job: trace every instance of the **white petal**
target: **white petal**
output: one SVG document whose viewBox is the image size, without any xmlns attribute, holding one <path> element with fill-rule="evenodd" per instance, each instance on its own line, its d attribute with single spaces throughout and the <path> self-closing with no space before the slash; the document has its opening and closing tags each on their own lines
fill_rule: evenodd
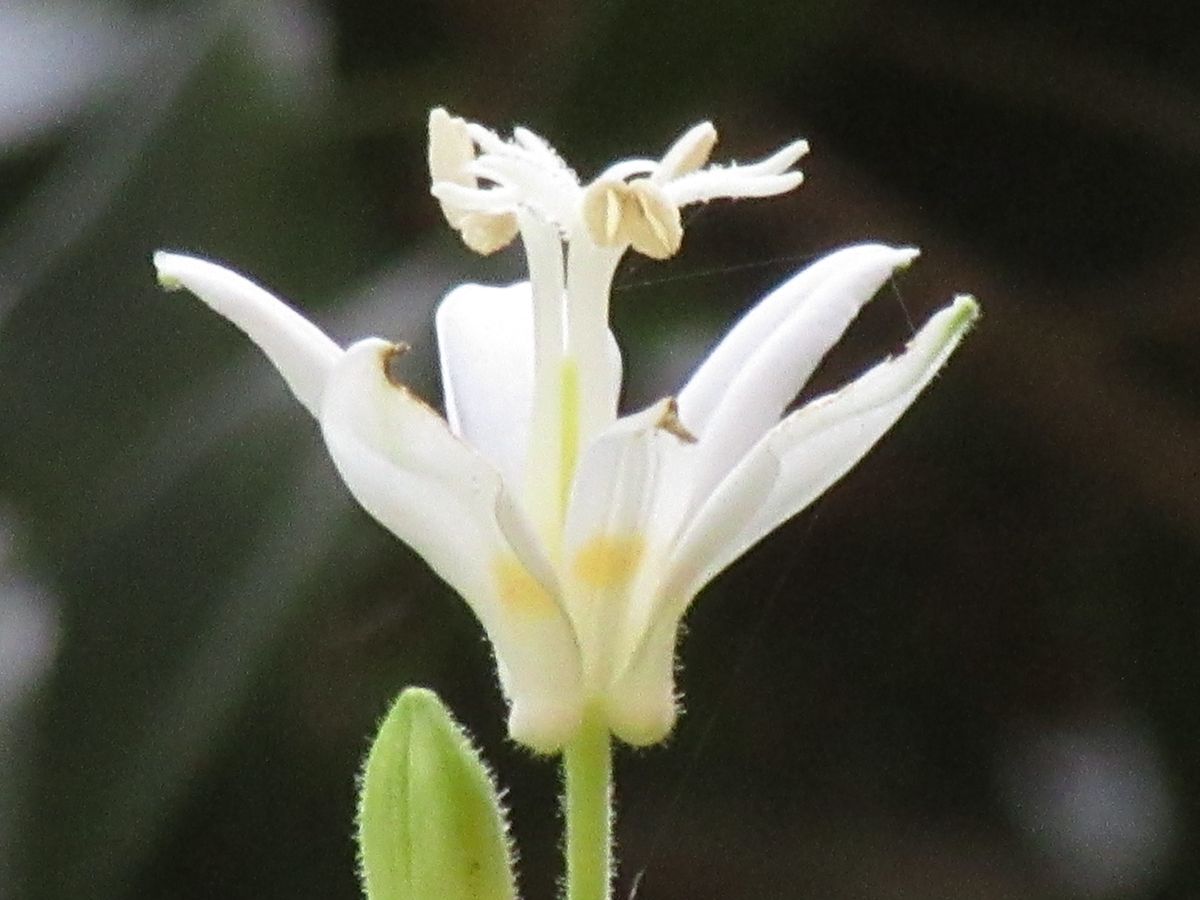
<svg viewBox="0 0 1200 900">
<path fill-rule="evenodd" d="M 448 420 L 452 431 L 484 455 L 500 472 L 510 491 L 519 495 L 523 484 L 532 412 L 534 365 L 532 300 L 528 281 L 505 287 L 463 285 L 450 292 L 437 308 L 436 323 L 442 378 Z"/>
<path fill-rule="evenodd" d="M 877 365 L 845 388 L 817 399 L 789 416 L 768 439 L 781 463 L 780 477 L 745 537 L 751 544 L 814 501 L 856 464 L 892 426 L 938 372 L 978 317 L 978 306 L 974 299 L 963 295 L 934 315 L 910 342 L 902 355 Z"/>
<path fill-rule="evenodd" d="M 711 403 L 709 415 L 696 415 L 704 424 L 694 426 L 689 416 L 695 407 L 681 407 L 684 423 L 690 428 L 699 427 L 703 460 L 696 477 L 697 502 L 709 493 L 737 462 L 774 424 L 863 306 L 898 267 L 908 264 L 916 255 L 915 250 L 869 245 L 845 250 L 821 261 L 768 297 L 742 321 L 702 367 L 680 397 Z M 691 395 L 695 383 L 697 396 Z"/>
<path fill-rule="evenodd" d="M 781 474 L 781 464 L 772 447 L 765 446 L 749 454 L 706 498 L 688 524 L 673 550 L 663 578 L 659 585 L 656 615 L 680 616 L 704 584 L 730 564 L 736 556 L 729 557 L 729 547 L 737 544 L 741 536 L 757 518 L 763 505 L 772 494 Z"/>
<path fill-rule="evenodd" d="M 657 563 L 656 569 L 637 596 L 637 627 L 628 629 L 633 641 L 621 657 L 622 666 L 614 674 L 606 700 L 606 712 L 611 729 L 628 743 L 639 746 L 658 742 L 669 733 L 677 715 L 674 686 L 675 648 L 680 621 L 701 586 L 728 563 L 718 556 L 747 527 L 778 476 L 778 463 L 767 453 L 751 459 L 723 482 L 697 518 L 687 523 L 685 530 Z M 686 458 L 669 463 L 687 480 Z M 679 499 L 691 496 L 684 485 L 674 490 Z M 675 500 L 676 509 L 686 507 L 686 501 Z"/>
<path fill-rule="evenodd" d="M 745 314 L 708 355 L 678 395 L 680 415 L 687 427 L 699 436 L 703 433 L 714 410 L 733 379 L 753 353 L 776 331 L 780 324 L 811 296 L 815 288 L 839 271 L 858 268 L 880 258 L 891 259 L 898 250 L 879 244 L 863 244 L 840 249 L 818 260 L 790 278 L 766 296 Z"/>
<path fill-rule="evenodd" d="M 730 501 L 745 501 L 738 484 L 754 468 L 778 466 L 778 477 L 772 479 L 767 492 L 754 503 L 754 515 L 736 535 L 725 528 L 720 540 L 707 540 L 702 553 L 693 554 L 693 559 L 705 561 L 700 567 L 682 562 L 673 573 L 672 582 L 676 595 L 690 596 L 759 540 L 814 501 L 853 467 L 891 427 L 938 372 L 978 316 L 978 306 L 971 297 L 958 297 L 952 304 L 935 314 L 911 341 L 903 354 L 877 365 L 846 387 L 817 399 L 788 416 L 753 449 L 699 513 L 689 531 L 716 531 L 726 517 L 736 519 L 744 506 L 730 507 Z"/>
<path fill-rule="evenodd" d="M 641 639 L 650 617 L 649 600 L 674 537 L 686 511 L 688 444 L 677 428 L 672 401 L 664 401 L 641 413 L 619 420 L 599 436 L 582 455 L 573 487 L 565 525 L 563 563 L 569 610 L 583 651 L 585 688 L 591 694 L 603 694 L 613 673 L 623 667 L 624 660 Z"/>
<path fill-rule="evenodd" d="M 679 627 L 679 616 L 656 619 L 651 631 L 647 632 L 627 666 L 614 680 L 604 703 L 605 715 L 610 728 L 622 741 L 634 746 L 644 746 L 661 742 L 670 733 L 678 714 L 675 692 L 675 653 Z"/>
<path fill-rule="evenodd" d="M 530 537 L 532 532 L 506 494 L 497 470 L 452 434 L 444 420 L 409 392 L 388 379 L 387 367 L 397 348 L 379 339 L 368 339 L 351 346 L 329 379 L 320 418 L 323 435 L 341 476 L 364 509 L 418 553 L 474 609 L 495 649 L 502 684 L 512 704 L 510 728 L 513 737 L 543 752 L 558 748 L 578 727 L 582 704 L 578 648 L 549 565 Z"/>
<path fill-rule="evenodd" d="M 315 416 L 319 415 L 324 388 L 332 370 L 342 355 L 342 350 L 314 324 L 284 302 L 244 277 L 217 264 L 193 257 L 160 251 L 153 258 L 160 284 L 168 290 L 186 288 L 248 335 L 264 352 L 283 377 L 299 401 Z"/>
</svg>

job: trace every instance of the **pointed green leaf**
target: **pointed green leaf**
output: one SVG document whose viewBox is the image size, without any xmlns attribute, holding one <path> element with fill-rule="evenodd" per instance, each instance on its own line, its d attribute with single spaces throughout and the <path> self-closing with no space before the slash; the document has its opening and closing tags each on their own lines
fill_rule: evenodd
<svg viewBox="0 0 1200 900">
<path fill-rule="evenodd" d="M 516 891 L 504 813 L 490 773 L 463 730 L 455 723 L 434 692 L 411 688 L 402 693 L 387 716 L 368 755 L 361 786 L 358 827 L 362 879 L 368 900 L 515 900 Z"/>
</svg>

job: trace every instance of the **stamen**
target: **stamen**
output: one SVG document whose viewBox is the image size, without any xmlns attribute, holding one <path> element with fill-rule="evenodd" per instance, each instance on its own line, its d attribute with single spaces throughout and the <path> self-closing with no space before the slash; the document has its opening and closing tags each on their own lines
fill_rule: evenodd
<svg viewBox="0 0 1200 900">
<path fill-rule="evenodd" d="M 655 259 L 666 259 L 678 252 L 682 239 L 682 224 L 679 210 L 656 185 L 646 180 L 639 180 L 628 185 L 637 209 L 637 217 L 631 225 L 631 244 L 636 251 Z"/>
<path fill-rule="evenodd" d="M 715 127 L 709 122 L 703 122 L 690 129 L 673 144 L 664 155 L 651 180 L 657 183 L 661 183 L 700 169 L 706 164 L 717 141 L 717 133 Z"/>
<path fill-rule="evenodd" d="M 505 214 L 469 213 L 462 217 L 459 228 L 462 239 L 469 248 L 481 255 L 487 256 L 508 246 L 516 238 L 518 231 L 516 215 Z"/>
<path fill-rule="evenodd" d="M 617 181 L 598 180 L 590 185 L 584 192 L 581 205 L 581 216 L 590 236 L 598 245 L 609 247 L 619 245 L 622 227 L 623 211 L 623 195 L 627 188 L 623 182 Z"/>
<path fill-rule="evenodd" d="M 475 191 L 479 183 L 470 169 L 476 158 L 476 143 L 469 126 L 463 119 L 451 116 L 443 108 L 436 108 L 430 112 L 428 160 L 432 183 L 450 188 L 435 193 L 447 222 L 458 231 L 468 247 L 483 255 L 488 255 L 508 245 L 517 235 L 516 218 L 509 212 L 486 212 L 455 202 L 455 188 Z"/>
<path fill-rule="evenodd" d="M 592 240 L 602 247 L 617 247 L 628 245 L 644 255 L 657 259 L 669 258 L 678 251 L 682 238 L 682 226 L 679 210 L 659 187 L 647 179 L 639 179 L 629 183 L 617 181 L 597 180 L 585 190 L 581 207 L 581 216 Z"/>
<path fill-rule="evenodd" d="M 621 227 L 622 211 L 621 196 L 616 187 L 609 187 L 604 191 L 605 205 L 604 235 L 606 244 L 611 245 L 617 243 L 617 237 Z"/>
<path fill-rule="evenodd" d="M 464 120 L 450 116 L 443 108 L 435 108 L 430 112 L 429 123 L 428 163 L 432 182 L 447 181 L 473 188 L 476 182 L 467 172 L 467 166 L 475 159 L 475 146 L 469 134 Z M 452 214 L 447 211 L 447 218 L 452 220 Z"/>
</svg>

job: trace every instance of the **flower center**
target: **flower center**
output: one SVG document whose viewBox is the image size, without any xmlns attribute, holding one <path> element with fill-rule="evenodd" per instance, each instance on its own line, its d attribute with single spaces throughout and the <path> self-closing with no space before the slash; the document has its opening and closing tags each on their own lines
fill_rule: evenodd
<svg viewBox="0 0 1200 900">
<path fill-rule="evenodd" d="M 434 192 L 450 225 L 479 253 L 492 253 L 520 235 L 527 257 L 533 306 L 534 378 L 531 425 L 526 453 L 525 506 L 552 557 L 558 561 L 575 470 L 592 439 L 615 421 L 621 367 L 608 328 L 611 283 L 617 266 L 627 248 L 658 260 L 678 252 L 682 239 L 681 207 L 720 198 L 763 197 L 788 191 L 800 184 L 801 174 L 790 168 L 807 149 L 803 141 L 794 142 L 764 160 L 745 166 L 706 166 L 717 136 L 711 123 L 699 123 L 677 139 L 660 159 L 626 159 L 613 164 L 585 186 L 546 141 L 524 128 L 514 129 L 511 140 L 436 108 L 429 118 L 429 160 Z"/>
</svg>

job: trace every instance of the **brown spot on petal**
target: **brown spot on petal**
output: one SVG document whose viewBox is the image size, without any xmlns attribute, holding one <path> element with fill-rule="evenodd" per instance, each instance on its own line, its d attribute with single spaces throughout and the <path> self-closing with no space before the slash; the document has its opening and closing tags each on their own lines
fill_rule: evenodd
<svg viewBox="0 0 1200 900">
<path fill-rule="evenodd" d="M 668 398 L 665 410 L 656 425 L 660 429 L 674 436 L 684 443 L 691 444 L 697 443 L 698 439 L 683 424 L 679 416 L 678 406 L 676 398 Z"/>
<path fill-rule="evenodd" d="M 384 375 L 387 381 L 395 387 L 404 388 L 405 384 L 397 371 L 397 361 L 411 349 L 408 344 L 401 342 L 393 344 L 382 353 L 382 366 Z"/>
</svg>

